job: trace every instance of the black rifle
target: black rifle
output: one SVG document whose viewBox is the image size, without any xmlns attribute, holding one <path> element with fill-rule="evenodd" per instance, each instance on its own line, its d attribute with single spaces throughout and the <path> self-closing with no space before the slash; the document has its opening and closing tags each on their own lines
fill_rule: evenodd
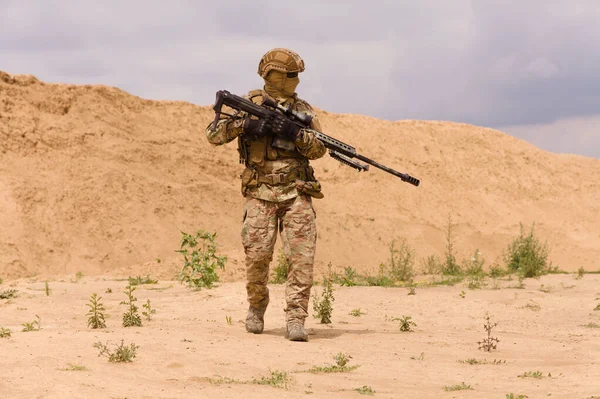
<svg viewBox="0 0 600 399">
<path fill-rule="evenodd" d="M 268 118 L 278 111 L 284 114 L 294 123 L 303 128 L 310 128 L 312 116 L 292 110 L 291 107 L 286 107 L 266 98 L 261 105 L 256 104 L 251 101 L 224 90 L 216 92 L 216 101 L 212 109 L 216 112 L 213 128 L 215 128 L 222 114 L 229 115 L 221 111 L 223 104 L 238 111 L 242 111 L 260 118 Z M 311 129 L 311 131 L 329 150 L 329 154 L 335 159 L 343 163 L 360 171 L 367 171 L 370 167 L 352 159 L 355 158 L 400 178 L 401 180 L 416 186 L 420 185 L 420 180 L 407 174 L 401 173 L 357 153 L 355 148 L 321 132 Z"/>
</svg>

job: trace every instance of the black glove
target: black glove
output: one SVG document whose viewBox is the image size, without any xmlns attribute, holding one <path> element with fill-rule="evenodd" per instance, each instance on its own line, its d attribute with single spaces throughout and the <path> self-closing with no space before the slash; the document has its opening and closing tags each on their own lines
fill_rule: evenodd
<svg viewBox="0 0 600 399">
<path fill-rule="evenodd" d="M 244 119 L 243 129 L 244 133 L 250 137 L 256 139 L 260 138 L 266 135 L 270 130 L 269 121 L 264 119 L 253 119 L 248 116 Z"/>
<path fill-rule="evenodd" d="M 270 118 L 268 124 L 272 133 L 277 136 L 290 140 L 295 141 L 299 132 L 301 129 L 301 127 L 297 125 L 282 115 L 277 115 Z"/>
</svg>

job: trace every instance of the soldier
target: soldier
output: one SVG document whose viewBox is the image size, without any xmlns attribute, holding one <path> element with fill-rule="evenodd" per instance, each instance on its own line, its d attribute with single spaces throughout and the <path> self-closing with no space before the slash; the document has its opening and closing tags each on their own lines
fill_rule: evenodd
<svg viewBox="0 0 600 399">
<path fill-rule="evenodd" d="M 310 130 L 321 130 L 311 105 L 297 97 L 295 90 L 299 82 L 298 74 L 304 71 L 304 62 L 297 53 L 287 49 L 276 48 L 267 52 L 259 62 L 258 73 L 264 80 L 264 89 L 249 92 L 245 98 L 262 105 L 263 98 L 269 98 L 313 117 L 310 129 L 299 128 L 282 115 L 268 120 L 260 120 L 243 112 L 232 113 L 232 109 L 224 110 L 232 116 L 222 116 L 215 127 L 212 122 L 206 129 L 208 141 L 215 145 L 222 145 L 237 138 L 240 159 L 246 166 L 241 176 L 242 184 L 241 190 L 245 200 L 241 236 L 246 256 L 247 292 L 249 307 L 246 323 L 246 331 L 261 334 L 264 328 L 264 315 L 269 301 L 268 276 L 278 229 L 281 237 L 289 268 L 285 292 L 286 300 L 286 338 L 292 341 L 308 341 L 308 335 L 304 328 L 304 321 L 308 314 L 308 303 L 313 280 L 313 269 L 317 235 L 312 198 L 322 198 L 321 188 L 308 161 L 324 156 L 326 149 Z"/>
</svg>

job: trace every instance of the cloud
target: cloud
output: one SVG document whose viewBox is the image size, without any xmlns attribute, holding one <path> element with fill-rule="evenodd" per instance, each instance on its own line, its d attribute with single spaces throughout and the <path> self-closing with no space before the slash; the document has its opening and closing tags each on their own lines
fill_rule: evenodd
<svg viewBox="0 0 600 399">
<path fill-rule="evenodd" d="M 70 83 L 98 83 L 117 86 L 145 98 L 185 100 L 199 104 L 211 104 L 219 88 L 241 93 L 262 86 L 256 70 L 260 57 L 271 47 L 289 47 L 301 54 L 308 67 L 301 77 L 300 94 L 314 105 L 335 112 L 364 114 L 391 120 L 406 119 L 452 120 L 493 127 L 552 123 L 560 119 L 589 116 L 599 113 L 600 95 L 600 2 L 593 0 L 522 0 L 517 5 L 493 0 L 441 2 L 437 0 L 410 1 L 394 0 L 305 1 L 293 3 L 265 0 L 241 1 L 146 0 L 87 2 L 68 0 L 47 2 L 4 0 L 0 23 L 0 68 L 14 74 L 31 73 L 43 80 Z"/>
</svg>

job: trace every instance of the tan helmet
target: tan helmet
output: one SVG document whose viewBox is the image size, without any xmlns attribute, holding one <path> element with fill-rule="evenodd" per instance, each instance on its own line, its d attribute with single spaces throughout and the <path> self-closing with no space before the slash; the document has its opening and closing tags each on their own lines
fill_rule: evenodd
<svg viewBox="0 0 600 399">
<path fill-rule="evenodd" d="M 268 51 L 260 60 L 258 68 L 258 74 L 265 79 L 271 70 L 278 70 L 286 73 L 295 72 L 299 73 L 304 71 L 305 68 L 303 59 L 296 53 L 288 49 L 282 48 L 275 48 Z"/>
</svg>

